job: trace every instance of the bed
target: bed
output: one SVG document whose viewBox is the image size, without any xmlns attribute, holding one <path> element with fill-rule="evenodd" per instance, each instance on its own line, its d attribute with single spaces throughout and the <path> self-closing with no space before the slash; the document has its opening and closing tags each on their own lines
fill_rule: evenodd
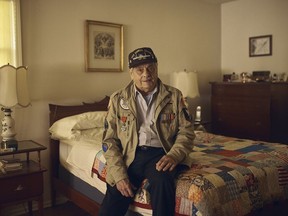
<svg viewBox="0 0 288 216">
<path fill-rule="evenodd" d="M 231 215 L 252 215 L 262 209 L 275 205 L 280 206 L 287 206 L 288 190 L 288 149 L 286 145 L 282 144 L 240 139 L 217 135 L 201 131 L 196 131 L 195 147 L 190 156 L 193 160 L 193 164 L 189 170 L 180 174 L 177 180 L 175 216 L 198 215 L 226 216 Z M 101 147 L 101 143 L 105 114 L 110 97 L 106 97 L 102 100 L 94 103 L 84 103 L 80 105 L 68 106 L 49 104 L 50 114 L 50 129 L 51 137 L 50 142 L 51 164 L 51 189 L 52 205 L 56 205 L 56 195 L 61 194 L 92 215 L 96 216 L 106 189 L 105 182 L 106 170 L 105 161 Z M 142 215 L 151 215 L 152 211 L 149 202 L 149 193 L 144 189 L 148 182 L 144 180 L 142 186 L 138 191 L 127 215 L 132 215 L 136 212 Z M 273 213 L 273 208 L 268 208 Z M 287 207 L 282 211 L 288 211 Z"/>
</svg>

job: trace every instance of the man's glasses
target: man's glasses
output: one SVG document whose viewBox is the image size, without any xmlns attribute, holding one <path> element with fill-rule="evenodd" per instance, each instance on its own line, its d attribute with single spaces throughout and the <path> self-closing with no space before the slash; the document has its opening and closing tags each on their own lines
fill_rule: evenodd
<svg viewBox="0 0 288 216">
<path fill-rule="evenodd" d="M 155 64 L 151 64 L 149 65 L 142 65 L 134 68 L 135 72 L 139 75 L 142 75 L 143 74 L 145 70 L 149 73 L 155 73 L 156 71 L 156 66 Z"/>
</svg>

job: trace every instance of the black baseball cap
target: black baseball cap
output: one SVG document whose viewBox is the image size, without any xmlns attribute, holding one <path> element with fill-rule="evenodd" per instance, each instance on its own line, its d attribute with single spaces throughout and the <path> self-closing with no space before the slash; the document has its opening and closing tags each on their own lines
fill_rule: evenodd
<svg viewBox="0 0 288 216">
<path fill-rule="evenodd" d="M 134 51 L 130 53 L 128 57 L 129 63 L 129 68 L 132 68 L 138 66 L 142 64 L 151 63 L 157 63 L 157 59 L 151 48 L 147 47 L 143 47 L 141 48 L 135 49 Z"/>
</svg>

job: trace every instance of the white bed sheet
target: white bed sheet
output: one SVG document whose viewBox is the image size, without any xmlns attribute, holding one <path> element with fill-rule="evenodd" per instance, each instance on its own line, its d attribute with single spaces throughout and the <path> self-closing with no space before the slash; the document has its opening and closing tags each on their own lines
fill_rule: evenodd
<svg viewBox="0 0 288 216">
<path fill-rule="evenodd" d="M 59 153 L 59 158 L 61 165 L 65 168 L 70 172 L 79 178 L 92 186 L 97 188 L 98 190 L 104 194 L 106 191 L 106 183 L 99 179 L 96 175 L 92 173 L 92 168 L 94 160 L 94 157 L 91 165 L 91 152 L 89 152 L 90 148 L 86 146 L 84 149 L 79 151 L 79 153 L 76 153 L 79 146 L 79 142 L 82 142 L 78 140 L 63 140 L 60 142 Z M 76 157 L 78 154 L 79 161 L 83 161 L 83 158 L 89 158 L 86 162 L 82 162 L 81 165 L 76 166 L 75 163 L 77 161 Z M 85 168 L 83 167 L 85 164 L 89 165 L 90 163 L 90 166 Z M 86 156 L 89 155 L 89 157 Z"/>
</svg>

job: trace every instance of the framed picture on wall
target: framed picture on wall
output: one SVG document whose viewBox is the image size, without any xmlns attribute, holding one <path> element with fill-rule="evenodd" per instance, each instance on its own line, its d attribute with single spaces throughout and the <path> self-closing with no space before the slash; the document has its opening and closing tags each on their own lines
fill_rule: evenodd
<svg viewBox="0 0 288 216">
<path fill-rule="evenodd" d="M 85 27 L 85 65 L 86 71 L 91 72 L 118 72 L 123 71 L 123 25 L 119 24 L 88 20 L 86 20 Z"/>
<path fill-rule="evenodd" d="M 250 37 L 249 40 L 249 56 L 252 57 L 264 56 L 268 56 L 272 55 L 272 35 L 264 35 L 262 36 Z"/>
</svg>

